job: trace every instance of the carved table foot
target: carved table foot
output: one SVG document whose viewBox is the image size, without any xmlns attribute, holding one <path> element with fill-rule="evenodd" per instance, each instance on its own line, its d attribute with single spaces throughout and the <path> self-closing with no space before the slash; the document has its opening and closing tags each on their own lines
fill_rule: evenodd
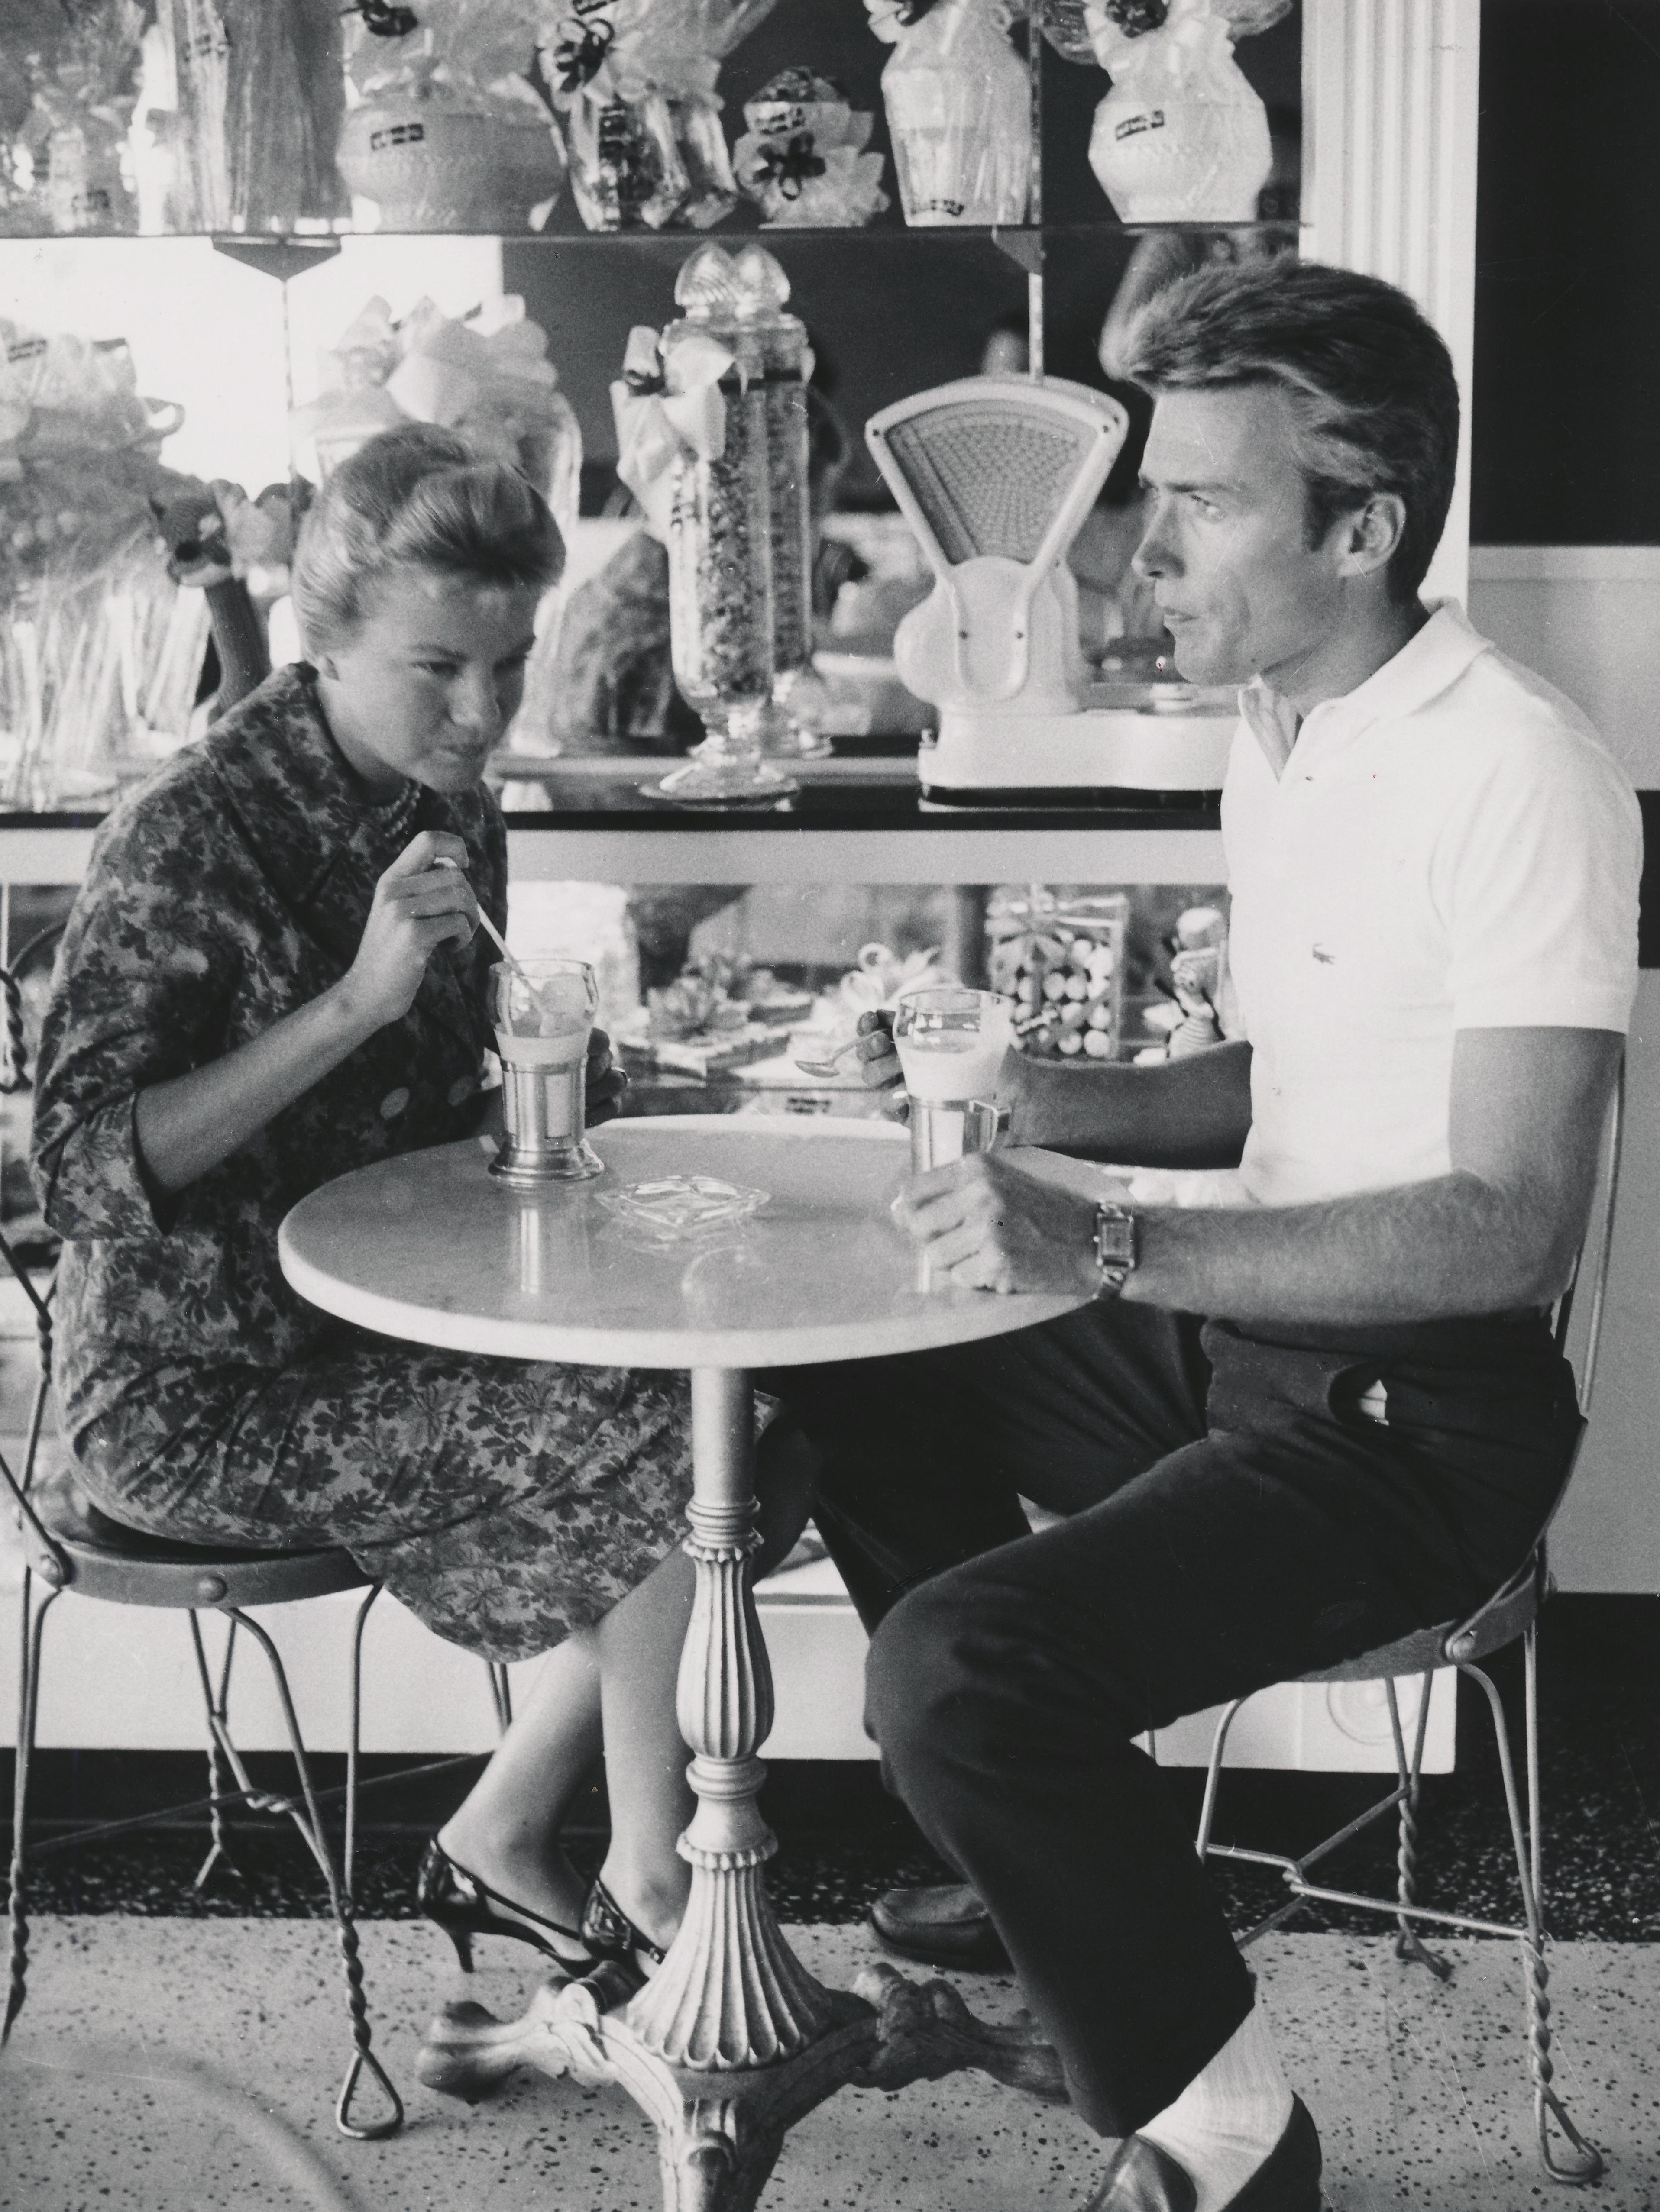
<svg viewBox="0 0 1660 2212">
<path fill-rule="evenodd" d="M 947 1983 L 912 1984 L 883 1963 L 860 1974 L 856 1994 L 824 1990 L 827 2024 L 807 2046 L 767 2065 L 717 2070 L 678 2066 L 648 2047 L 629 2021 L 627 1976 L 605 1967 L 581 1982 L 548 1981 L 519 2020 L 503 2023 L 471 2000 L 452 2002 L 430 2027 L 416 2069 L 423 2084 L 473 2103 L 488 2095 L 520 2066 L 591 2086 L 623 2087 L 657 2126 L 666 2212 L 752 2212 L 790 2127 L 844 2085 L 892 2091 L 920 2079 L 934 2080 L 970 2067 L 1050 2102 L 1068 2101 L 1060 2062 L 1026 2014 L 1006 2027 L 979 2021 Z"/>
</svg>

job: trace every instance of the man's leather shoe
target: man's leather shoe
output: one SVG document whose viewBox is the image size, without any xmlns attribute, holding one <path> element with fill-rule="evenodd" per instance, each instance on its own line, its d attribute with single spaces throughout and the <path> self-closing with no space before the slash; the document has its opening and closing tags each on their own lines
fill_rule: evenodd
<svg viewBox="0 0 1660 2212">
<path fill-rule="evenodd" d="M 984 1905 L 972 1888 L 964 1885 L 895 1888 L 879 1897 L 868 1916 L 873 1928 L 885 1946 L 907 1959 L 959 1970 L 1011 1972 L 1008 1955 Z"/>
<path fill-rule="evenodd" d="M 1317 2133 L 1305 2106 L 1294 2097 L 1291 2118 L 1270 2155 L 1226 2205 L 1224 2212 L 1321 2212 L 1323 2202 L 1320 2183 L 1322 2159 Z M 1122 2142 L 1099 2192 L 1091 2199 L 1085 2212 L 1194 2212 L 1198 2196 L 1192 2178 L 1180 2164 L 1153 2142 L 1134 2134 Z"/>
</svg>

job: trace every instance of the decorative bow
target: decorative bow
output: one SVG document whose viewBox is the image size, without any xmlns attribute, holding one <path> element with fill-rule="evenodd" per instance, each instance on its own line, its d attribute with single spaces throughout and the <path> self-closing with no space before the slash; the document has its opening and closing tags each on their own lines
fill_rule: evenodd
<svg viewBox="0 0 1660 2212">
<path fill-rule="evenodd" d="M 551 62 L 558 91 L 568 95 L 575 94 L 593 82 L 606 62 L 615 35 L 615 26 L 603 15 L 585 22 L 573 17 L 566 20 L 552 51 Z"/>
<path fill-rule="evenodd" d="M 785 199 L 799 199 L 805 181 L 824 175 L 828 164 L 817 152 L 812 134 L 801 131 L 784 139 L 773 139 L 765 143 L 757 155 L 750 172 L 750 180 L 754 189 L 773 185 Z"/>
<path fill-rule="evenodd" d="M 648 326 L 635 326 L 629 333 L 622 376 L 611 384 L 611 392 L 619 445 L 618 476 L 641 502 L 651 533 L 665 544 L 668 538 L 674 465 L 685 453 L 702 459 L 719 459 L 725 450 L 726 410 L 720 382 L 736 365 L 735 357 L 713 337 L 696 331 L 686 331 L 665 352 L 657 332 Z"/>
<path fill-rule="evenodd" d="M 392 0 L 357 0 L 357 4 L 342 10 L 342 18 L 355 15 L 361 15 L 367 31 L 375 36 L 386 39 L 408 37 L 418 30 L 418 19 L 412 10 L 405 7 L 392 4 Z"/>
</svg>

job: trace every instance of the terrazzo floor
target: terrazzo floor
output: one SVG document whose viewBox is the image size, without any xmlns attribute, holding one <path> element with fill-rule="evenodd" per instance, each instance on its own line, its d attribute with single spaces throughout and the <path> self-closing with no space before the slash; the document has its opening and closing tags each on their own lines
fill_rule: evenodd
<svg viewBox="0 0 1660 2212">
<path fill-rule="evenodd" d="M 439 2000 L 463 1987 L 435 1933 L 404 1923 L 368 1923 L 363 1948 L 380 2049 L 409 2100 L 405 2131 L 384 2144 L 345 2144 L 328 2117 L 346 2036 L 330 1931 L 315 1923 L 84 1917 L 37 1923 L 30 2001 L 1 2066 L 0 2212 L 256 2212 L 303 2205 L 349 2212 L 653 2212 L 660 2201 L 651 2136 L 624 2095 L 521 2075 L 489 2102 L 471 2109 L 419 2087 L 412 2077 L 417 2036 Z M 1386 1940 L 1312 1935 L 1268 1938 L 1258 1953 L 1263 1992 L 1288 2069 L 1322 2128 L 1332 2212 L 1517 2212 L 1572 2199 L 1545 2181 L 1531 2161 L 1517 1960 L 1511 1945 L 1461 1942 L 1450 1986 L 1394 1962 Z M 1105 2163 L 1102 2147 L 1068 2116 L 969 2075 L 888 2095 L 847 2091 L 795 2130 L 763 2202 L 769 2212 L 825 2212 L 876 2205 L 902 2212 L 1055 2212 L 1085 2202 Z M 1553 1953 L 1560 2085 L 1583 2128 L 1609 2158 L 1595 2212 L 1651 2212 L 1660 2202 L 1660 1954 L 1653 1946 L 1566 1943 Z M 806 1926 L 791 1931 L 809 1966 L 829 1983 L 848 1984 L 871 1949 L 855 1929 Z M 474 1977 L 471 1992 L 504 2016 L 520 2010 L 535 1977 L 499 1960 Z M 1006 2019 L 1018 2001 L 1006 1978 L 973 1976 L 958 1983 L 982 2015 Z"/>
</svg>

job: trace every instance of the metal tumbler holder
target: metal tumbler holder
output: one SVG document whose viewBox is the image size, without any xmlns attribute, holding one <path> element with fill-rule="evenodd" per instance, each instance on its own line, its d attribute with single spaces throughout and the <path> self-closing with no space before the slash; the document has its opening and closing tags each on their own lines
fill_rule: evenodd
<svg viewBox="0 0 1660 2212">
<path fill-rule="evenodd" d="M 557 1182 L 584 1179 L 604 1172 L 604 1164 L 585 1138 L 585 1060 L 566 1069 L 515 1065 L 503 1059 L 502 1068 L 506 1134 L 489 1172 L 516 1188 L 527 1188 Z"/>
<path fill-rule="evenodd" d="M 909 1110 L 912 1170 L 920 1173 L 948 1164 L 964 1157 L 994 1149 L 1009 1130 L 1009 1110 L 980 1100 L 926 1102 L 911 1099 Z"/>
</svg>

